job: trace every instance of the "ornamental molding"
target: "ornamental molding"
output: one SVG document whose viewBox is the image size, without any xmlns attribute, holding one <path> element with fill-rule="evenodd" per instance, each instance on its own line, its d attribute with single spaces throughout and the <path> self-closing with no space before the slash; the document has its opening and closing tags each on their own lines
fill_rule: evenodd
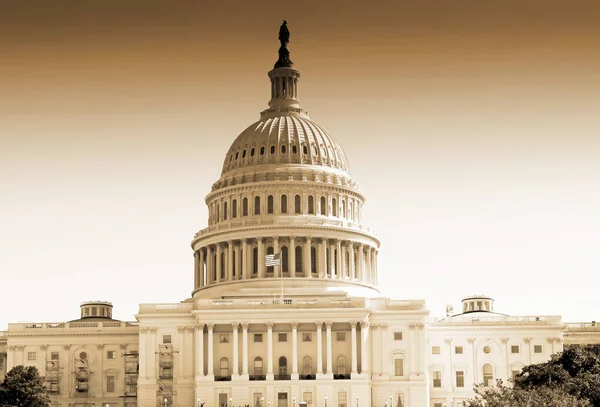
<svg viewBox="0 0 600 407">
<path fill-rule="evenodd" d="M 236 322 L 231 324 L 232 326 L 232 328 L 234 332 L 239 330 L 239 328 L 240 324 Z"/>
<path fill-rule="evenodd" d="M 297 321 L 293 321 L 292 323 L 291 321 L 291 325 L 292 329 L 296 330 L 298 327 L 298 323 Z"/>
<path fill-rule="evenodd" d="M 268 329 L 271 330 L 273 329 L 274 323 L 273 321 L 267 321 L 265 324 Z"/>
<path fill-rule="evenodd" d="M 358 323 L 358 321 L 350 321 L 350 325 L 352 329 L 356 329 L 356 327 Z"/>
<path fill-rule="evenodd" d="M 334 322 L 328 321 L 324 323 L 326 324 L 325 325 L 327 329 L 327 330 L 331 330 L 333 323 Z"/>
<path fill-rule="evenodd" d="M 316 321 L 318 322 L 315 322 L 317 329 L 321 330 L 324 323 L 325 322 L 320 321 Z"/>
<path fill-rule="evenodd" d="M 360 324 L 361 328 L 363 329 L 367 329 L 369 326 L 369 322 L 365 321 L 361 321 Z"/>
<path fill-rule="evenodd" d="M 76 337 L 85 336 L 138 336 L 138 332 L 118 332 L 112 331 L 114 332 L 70 332 L 60 333 L 56 332 L 48 333 L 35 333 L 27 334 L 29 333 L 17 334 L 11 334 L 10 336 L 11 338 L 30 337 L 61 337 L 78 336 Z"/>
<path fill-rule="evenodd" d="M 524 340 L 524 342 L 528 344 L 531 342 L 532 338 L 530 337 L 526 337 L 522 339 Z"/>
<path fill-rule="evenodd" d="M 248 322 L 245 322 L 241 323 L 241 324 L 243 331 L 247 331 L 248 329 L 249 324 Z"/>
<path fill-rule="evenodd" d="M 211 322 L 206 324 L 208 330 L 211 332 L 213 331 L 215 324 Z"/>
</svg>

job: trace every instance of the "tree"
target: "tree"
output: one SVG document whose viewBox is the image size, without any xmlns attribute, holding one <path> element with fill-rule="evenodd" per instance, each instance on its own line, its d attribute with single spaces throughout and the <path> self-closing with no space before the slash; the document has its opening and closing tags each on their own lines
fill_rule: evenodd
<svg viewBox="0 0 600 407">
<path fill-rule="evenodd" d="M 465 403 L 466 407 L 569 407 L 590 407 L 592 406 L 587 399 L 580 399 L 567 393 L 560 389 L 544 386 L 527 389 L 514 388 L 506 386 L 499 380 L 497 386 L 491 387 L 485 387 L 481 385 L 475 387 L 476 398 L 469 400 Z"/>
<path fill-rule="evenodd" d="M 563 352 L 554 355 L 550 361 L 525 367 L 521 373 L 515 377 L 515 387 L 520 389 L 527 390 L 534 388 L 547 387 L 560 390 L 577 398 L 589 400 L 592 406 L 600 407 L 600 344 L 592 345 L 570 345 L 565 347 Z"/>
<path fill-rule="evenodd" d="M 44 386 L 43 379 L 36 368 L 32 366 L 25 367 L 21 365 L 17 365 L 6 374 L 4 382 L 0 386 L 0 407 L 46 407 L 50 404 L 50 399 Z"/>
</svg>

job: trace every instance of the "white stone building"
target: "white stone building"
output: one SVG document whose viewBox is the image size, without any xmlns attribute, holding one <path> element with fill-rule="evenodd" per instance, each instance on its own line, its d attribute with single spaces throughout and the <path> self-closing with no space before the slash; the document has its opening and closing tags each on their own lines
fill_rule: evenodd
<svg viewBox="0 0 600 407">
<path fill-rule="evenodd" d="M 363 223 L 362 211 L 364 199 L 349 172 L 349 164 L 339 143 L 301 109 L 298 97 L 299 72 L 291 65 L 283 41 L 279 60 L 270 72 L 271 100 L 258 121 L 242 132 L 225 155 L 222 173 L 205 199 L 209 209 L 208 227 L 198 232 L 192 241 L 195 283 L 191 297 L 179 303 L 141 304 L 135 322 L 112 321 L 112 305 L 104 302 L 83 303 L 79 320 L 69 322 L 10 324 L 7 332 L 0 333 L 0 376 L 17 364 L 34 365 L 45 375 L 54 406 L 166 406 L 193 407 L 204 401 L 206 407 L 250 405 L 254 407 L 294 407 L 303 400 L 310 407 L 459 407 L 464 399 L 471 397 L 473 384 L 484 382 L 492 386 L 496 378 L 506 380 L 527 364 L 545 361 L 566 342 L 581 343 L 599 342 L 595 324 L 564 325 L 558 316 L 511 317 L 494 312 L 493 299 L 479 295 L 463 299 L 463 313 L 438 320 L 430 319 L 424 301 L 390 299 L 379 297 L 377 257 L 380 241 Z M 280 252 L 281 265 L 267 268 L 264 256 Z"/>
</svg>

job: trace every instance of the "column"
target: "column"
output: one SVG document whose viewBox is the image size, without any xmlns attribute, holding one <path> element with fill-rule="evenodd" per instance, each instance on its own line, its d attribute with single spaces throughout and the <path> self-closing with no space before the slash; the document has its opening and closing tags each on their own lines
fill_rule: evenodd
<svg viewBox="0 0 600 407">
<path fill-rule="evenodd" d="M 326 364 L 327 364 L 326 368 L 326 372 L 327 374 L 331 374 L 333 373 L 332 362 L 332 340 L 331 336 L 332 334 L 331 330 L 332 326 L 332 322 L 327 322 L 325 323 L 326 327 L 326 332 L 327 350 L 326 348 L 327 355 Z"/>
<path fill-rule="evenodd" d="M 147 375 L 151 380 L 155 378 L 157 370 L 156 355 L 157 348 L 156 341 L 156 337 L 157 327 L 149 327 L 149 341 L 150 343 L 149 366 L 147 366 Z"/>
<path fill-rule="evenodd" d="M 204 250 L 202 247 L 199 251 L 199 287 L 205 287 L 205 265 L 204 267 L 205 259 Z"/>
<path fill-rule="evenodd" d="M 242 364 L 243 362 L 242 370 L 242 374 L 245 376 L 249 375 L 248 374 L 248 323 L 242 323 L 243 343 L 243 357 Z"/>
<path fill-rule="evenodd" d="M 177 377 L 184 377 L 184 362 L 185 358 L 184 351 L 184 338 L 186 329 L 182 326 L 177 327 L 178 335 L 178 339 L 177 337 L 178 342 L 179 352 L 175 355 L 175 366 L 177 370 Z"/>
<path fill-rule="evenodd" d="M 326 276 L 326 249 L 325 251 L 326 240 L 322 238 L 318 244 L 318 260 L 317 264 L 318 268 L 317 270 L 319 278 L 325 278 Z"/>
<path fill-rule="evenodd" d="M 248 280 L 248 260 L 247 262 L 248 254 L 248 240 L 246 239 L 242 239 L 242 252 L 243 250 L 241 264 L 242 262 L 242 279 L 246 280 L 247 278 Z"/>
<path fill-rule="evenodd" d="M 473 383 L 479 383 L 478 376 L 478 368 L 476 362 L 476 358 L 475 339 L 474 337 L 470 337 L 472 338 L 468 338 L 468 341 L 471 346 L 472 357 L 473 363 Z"/>
<path fill-rule="evenodd" d="M 267 376 L 268 374 L 267 380 L 273 380 L 273 322 L 266 322 L 267 330 L 267 342 L 268 346 L 267 361 Z"/>
<path fill-rule="evenodd" d="M 366 251 L 366 261 L 364 273 L 364 277 L 365 283 L 370 284 L 372 284 L 371 271 L 371 249 L 368 245 Z"/>
<path fill-rule="evenodd" d="M 311 276 L 312 278 L 311 247 L 311 237 L 307 237 L 305 242 L 304 249 L 304 259 L 303 263 L 305 271 L 305 276 L 310 278 Z"/>
<path fill-rule="evenodd" d="M 361 359 L 361 374 L 367 373 L 368 374 L 370 370 L 369 365 L 370 361 L 369 360 L 370 345 L 369 336 L 369 323 L 365 321 L 360 323 L 361 327 L 361 333 L 362 339 L 361 348 L 362 352 Z"/>
<path fill-rule="evenodd" d="M 234 262 L 233 255 L 233 241 L 229 239 L 228 244 L 228 259 L 227 263 L 228 269 L 227 281 L 233 281 L 233 260 Z"/>
<path fill-rule="evenodd" d="M 373 264 L 374 272 L 374 284 L 377 285 L 378 285 L 378 251 L 376 250 L 374 250 L 374 266 Z"/>
<path fill-rule="evenodd" d="M 336 271 L 334 270 L 335 268 L 335 244 L 332 242 L 328 242 L 329 248 L 329 269 L 330 273 L 329 277 L 334 280 Z"/>
<path fill-rule="evenodd" d="M 505 359 L 506 379 L 510 379 L 512 375 L 511 374 L 509 362 L 509 354 L 508 343 L 509 339 L 510 338 L 505 337 L 501 338 L 501 341 L 504 345 Z"/>
<path fill-rule="evenodd" d="M 213 333 L 214 325 L 213 323 L 209 323 L 208 325 L 207 323 L 208 331 L 208 357 L 207 376 L 213 376 L 214 374 L 213 350 Z"/>
<path fill-rule="evenodd" d="M 142 356 L 139 357 L 139 374 L 138 372 L 140 378 L 147 378 L 147 362 L 146 358 L 148 353 L 147 344 L 147 336 L 148 328 L 144 327 L 139 327 L 139 352 Z M 8 371 L 13 366 L 7 365 Z"/>
<path fill-rule="evenodd" d="M 279 244 L 279 238 L 274 236 L 273 240 L 274 244 L 273 245 L 273 253 L 277 255 L 280 251 Z M 282 268 L 281 261 L 281 257 L 280 259 L 280 265 L 278 266 L 274 266 L 273 269 L 273 277 L 276 278 L 280 277 L 280 275 Z"/>
<path fill-rule="evenodd" d="M 237 245 L 236 254 L 236 279 L 241 281 L 242 277 L 242 259 L 241 255 L 242 249 L 241 251 L 242 245 L 240 241 Z"/>
<path fill-rule="evenodd" d="M 316 331 L 317 353 L 317 368 L 316 373 L 318 374 L 322 374 L 323 372 L 322 348 L 322 330 L 323 322 L 316 322 L 316 327 L 317 327 Z"/>
<path fill-rule="evenodd" d="M 362 243 L 358 245 L 358 268 L 356 274 L 357 274 L 357 278 L 360 282 L 364 282 L 364 246 Z"/>
<path fill-rule="evenodd" d="M 356 279 L 355 257 L 354 248 L 354 244 L 350 241 L 349 248 L 349 259 L 350 263 L 348 269 L 349 271 L 350 279 Z"/>
<path fill-rule="evenodd" d="M 233 357 L 232 376 L 238 376 L 239 374 L 239 365 L 238 354 L 239 344 L 238 339 L 239 323 L 232 323 L 233 332 L 232 341 L 233 353 Z"/>
<path fill-rule="evenodd" d="M 337 277 L 338 279 L 342 279 L 344 274 L 344 268 L 342 262 L 342 257 L 343 259 L 342 252 L 342 244 L 341 240 L 337 240 L 337 264 L 336 271 Z"/>
<path fill-rule="evenodd" d="M 196 327 L 196 349 L 197 353 L 196 358 L 196 376 L 204 376 L 204 343 L 203 336 L 204 324 L 198 324 Z"/>
<path fill-rule="evenodd" d="M 213 278 L 213 259 L 214 261 L 213 250 L 214 250 L 212 246 L 207 246 L 207 260 L 206 277 L 207 285 L 210 285 L 214 283 Z"/>
<path fill-rule="evenodd" d="M 297 334 L 297 330 L 298 324 L 297 322 L 293 322 L 291 323 L 292 329 L 292 375 L 298 375 L 298 353 Z"/>
<path fill-rule="evenodd" d="M 290 245 L 288 249 L 288 258 L 289 260 L 288 269 L 290 273 L 290 277 L 295 277 L 295 272 L 296 272 L 295 268 L 296 264 L 295 253 L 295 237 L 293 236 L 291 237 L 290 238 Z"/>
<path fill-rule="evenodd" d="M 199 260 L 200 254 L 199 256 L 199 251 L 195 251 L 194 254 L 194 289 L 197 289 L 200 285 L 200 273 Z"/>
<path fill-rule="evenodd" d="M 352 321 L 350 322 L 351 330 L 351 359 L 352 357 L 351 366 L 351 372 L 353 375 L 358 373 L 357 366 L 357 353 L 356 333 L 356 328 L 357 322 L 356 321 Z"/>
<path fill-rule="evenodd" d="M 264 278 L 266 273 L 265 256 L 265 247 L 264 243 L 263 238 L 257 238 L 258 246 L 258 278 Z"/>
<path fill-rule="evenodd" d="M 222 258 L 221 254 L 222 252 L 222 248 L 220 243 L 218 243 L 216 249 L 216 275 L 215 282 L 219 282 L 220 281 L 222 277 L 221 273 L 223 265 L 222 264 Z"/>
</svg>

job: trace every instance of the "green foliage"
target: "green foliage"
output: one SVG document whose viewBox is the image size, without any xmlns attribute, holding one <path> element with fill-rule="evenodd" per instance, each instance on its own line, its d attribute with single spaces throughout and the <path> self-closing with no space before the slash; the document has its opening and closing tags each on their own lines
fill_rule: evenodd
<svg viewBox="0 0 600 407">
<path fill-rule="evenodd" d="M 26 367 L 20 365 L 16 366 L 7 373 L 4 381 L 0 386 L 0 407 L 48 407 L 50 400 L 44 385 L 43 379 L 39 374 L 37 368 L 30 366 Z"/>
<path fill-rule="evenodd" d="M 600 344 L 592 345 L 572 345 L 566 346 L 563 352 L 553 356 L 551 360 L 545 363 L 525 367 L 521 373 L 515 379 L 515 387 L 520 389 L 527 390 L 542 387 L 547 387 L 560 390 L 580 399 L 588 399 L 593 407 L 600 407 Z"/>
<path fill-rule="evenodd" d="M 480 385 L 475 388 L 476 397 L 464 403 L 466 407 L 569 407 L 590 407 L 592 406 L 588 400 L 584 399 L 580 399 L 567 393 L 560 389 L 544 386 L 525 389 L 506 387 L 500 380 L 497 386 L 493 387 L 484 387 Z"/>
</svg>

